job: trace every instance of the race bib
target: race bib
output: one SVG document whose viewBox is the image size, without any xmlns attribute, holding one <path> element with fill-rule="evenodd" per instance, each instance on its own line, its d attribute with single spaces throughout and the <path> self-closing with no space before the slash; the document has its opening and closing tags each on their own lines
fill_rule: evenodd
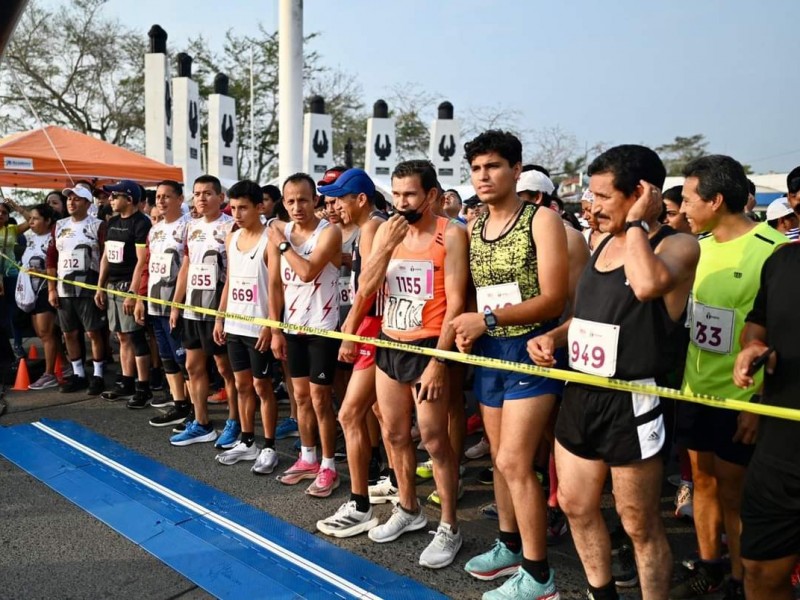
<svg viewBox="0 0 800 600">
<path fill-rule="evenodd" d="M 253 304 L 258 303 L 259 299 L 258 294 L 258 286 L 256 277 L 240 277 L 232 276 L 229 281 L 230 299 L 231 303 L 242 304 Z"/>
<path fill-rule="evenodd" d="M 116 241 L 106 241 L 105 246 L 106 257 L 109 263 L 115 264 L 119 264 L 123 263 L 124 247 L 124 242 Z"/>
<path fill-rule="evenodd" d="M 731 309 L 718 308 L 702 304 L 695 301 L 693 305 L 692 329 L 691 333 L 694 344 L 704 350 L 721 354 L 727 354 L 731 353 L 735 324 L 735 311 Z"/>
<path fill-rule="evenodd" d="M 619 326 L 573 318 L 568 332 L 569 364 L 571 368 L 581 372 L 607 377 L 613 377 L 616 371 L 617 354 L 618 350 Z"/>
<path fill-rule="evenodd" d="M 165 253 L 155 253 L 150 255 L 149 272 L 150 280 L 155 281 L 168 278 L 171 272 L 172 260 L 172 255 Z"/>
<path fill-rule="evenodd" d="M 421 260 L 391 260 L 387 272 L 386 279 L 388 287 L 389 296 L 424 301 L 433 299 L 434 275 L 433 262 Z"/>
<path fill-rule="evenodd" d="M 478 312 L 482 313 L 488 309 L 492 311 L 521 303 L 522 301 L 518 282 L 513 282 L 509 283 L 479 287 L 477 290 L 477 306 Z"/>
<path fill-rule="evenodd" d="M 426 301 L 417 299 L 394 296 L 387 296 L 385 305 L 383 325 L 388 329 L 399 331 L 410 332 L 418 330 L 422 328 L 422 314 Z"/>
<path fill-rule="evenodd" d="M 196 290 L 216 290 L 217 286 L 217 269 L 216 265 L 206 264 L 198 264 L 190 265 L 188 276 L 188 288 Z"/>
<path fill-rule="evenodd" d="M 86 271 L 85 256 L 85 252 L 81 251 L 66 251 L 59 254 L 59 269 L 62 274 L 66 274 L 74 272 L 81 272 Z"/>
<path fill-rule="evenodd" d="M 348 307 L 352 305 L 352 297 L 351 276 L 343 276 L 338 279 L 339 305 L 341 307 Z"/>
</svg>

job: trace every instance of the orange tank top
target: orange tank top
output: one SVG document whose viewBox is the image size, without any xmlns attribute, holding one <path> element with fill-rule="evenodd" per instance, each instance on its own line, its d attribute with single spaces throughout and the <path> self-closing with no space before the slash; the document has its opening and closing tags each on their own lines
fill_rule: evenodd
<svg viewBox="0 0 800 600">
<path fill-rule="evenodd" d="M 383 318 L 383 330 L 386 335 L 400 341 L 415 341 L 427 338 L 439 337 L 443 325 L 447 304 L 445 293 L 445 230 L 450 220 L 438 217 L 433 239 L 429 247 L 421 251 L 411 251 L 401 243 L 394 251 L 387 270 L 385 304 Z"/>
</svg>

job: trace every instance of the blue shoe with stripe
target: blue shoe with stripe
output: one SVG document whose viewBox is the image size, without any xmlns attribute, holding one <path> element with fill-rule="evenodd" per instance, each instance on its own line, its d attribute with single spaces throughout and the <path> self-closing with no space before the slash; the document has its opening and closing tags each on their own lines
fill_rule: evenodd
<svg viewBox="0 0 800 600">
<path fill-rule="evenodd" d="M 241 433 L 241 427 L 238 421 L 230 419 L 228 419 L 223 430 L 217 439 L 214 447 L 229 449 L 236 445 L 237 442 Z"/>
</svg>

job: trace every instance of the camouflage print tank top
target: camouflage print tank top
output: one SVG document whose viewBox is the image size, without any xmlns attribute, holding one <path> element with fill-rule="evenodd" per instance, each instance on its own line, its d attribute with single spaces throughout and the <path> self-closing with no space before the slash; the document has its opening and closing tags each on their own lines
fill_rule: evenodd
<svg viewBox="0 0 800 600">
<path fill-rule="evenodd" d="M 496 239 L 488 241 L 485 237 L 485 226 L 488 214 L 481 215 L 477 220 L 472 231 L 470 243 L 470 267 L 477 294 L 478 303 L 477 310 L 482 313 L 487 307 L 492 310 L 519 303 L 539 295 L 538 266 L 536 250 L 531 231 L 533 218 L 539 206 L 531 204 L 525 204 L 512 225 Z M 493 337 L 512 337 L 526 334 L 541 326 L 537 324 L 498 327 L 487 333 Z"/>
</svg>

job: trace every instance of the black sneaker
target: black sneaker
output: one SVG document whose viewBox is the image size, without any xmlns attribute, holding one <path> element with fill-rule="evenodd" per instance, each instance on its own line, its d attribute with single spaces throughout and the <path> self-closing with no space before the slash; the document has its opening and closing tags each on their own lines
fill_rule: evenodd
<svg viewBox="0 0 800 600">
<path fill-rule="evenodd" d="M 489 467 L 482 470 L 478 475 L 477 479 L 480 484 L 487 485 L 493 485 L 493 467 Z"/>
<path fill-rule="evenodd" d="M 180 433 L 185 431 L 187 425 L 194 420 L 195 416 L 194 413 L 193 408 L 191 408 L 188 415 L 183 422 L 174 426 L 172 431 L 175 433 Z"/>
<path fill-rule="evenodd" d="M 172 425 L 181 425 L 185 428 L 184 422 L 191 413 L 191 409 L 189 406 L 181 405 L 176 405 L 167 412 L 156 416 L 149 420 L 149 425 L 156 427 L 166 427 Z"/>
<path fill-rule="evenodd" d="M 632 542 L 623 527 L 618 521 L 616 527 L 610 531 L 610 537 L 612 556 L 616 556 L 621 549 L 626 546 L 632 549 Z"/>
<path fill-rule="evenodd" d="M 381 475 L 381 462 L 377 458 L 373 457 L 370 460 L 368 474 L 368 481 L 369 485 L 376 485 Z"/>
<path fill-rule="evenodd" d="M 163 394 L 159 395 L 158 397 L 154 396 L 150 403 L 152 407 L 157 408 L 164 408 L 172 406 L 174 402 L 172 396 L 168 390 Z"/>
<path fill-rule="evenodd" d="M 142 409 L 147 407 L 153 397 L 153 393 L 149 390 L 137 390 L 133 396 L 126 402 L 126 407 L 130 409 Z"/>
<path fill-rule="evenodd" d="M 73 393 L 87 388 L 88 384 L 86 377 L 80 377 L 73 374 L 69 376 L 66 380 L 60 387 L 60 393 Z"/>
<path fill-rule="evenodd" d="M 92 376 L 89 381 L 88 388 L 88 396 L 98 396 L 104 391 L 105 387 L 105 382 L 103 377 L 97 376 Z"/>
<path fill-rule="evenodd" d="M 684 600 L 704 596 L 715 592 L 721 589 L 724 577 L 720 569 L 720 574 L 712 573 L 708 564 L 698 560 L 694 570 L 688 572 L 689 574 L 687 578 L 672 588 L 669 597 L 673 600 Z"/>
<path fill-rule="evenodd" d="M 618 551 L 616 555 L 612 557 L 612 577 L 616 586 L 623 588 L 628 588 L 636 586 L 639 581 L 638 573 L 635 560 L 634 552 L 631 546 L 623 545 Z"/>
<path fill-rule="evenodd" d="M 567 520 L 563 512 L 560 508 L 547 506 L 547 528 L 546 535 L 547 545 L 554 545 L 567 533 L 568 529 Z"/>
<path fill-rule="evenodd" d="M 126 400 L 132 398 L 135 393 L 135 389 L 133 385 L 127 385 L 120 380 L 116 381 L 111 390 L 104 391 L 101 395 L 102 398 L 108 401 L 113 401 Z"/>
<path fill-rule="evenodd" d="M 160 391 L 164 389 L 164 378 L 165 380 L 164 372 L 161 368 L 150 368 L 150 379 L 149 381 L 151 390 L 156 391 Z"/>
</svg>

